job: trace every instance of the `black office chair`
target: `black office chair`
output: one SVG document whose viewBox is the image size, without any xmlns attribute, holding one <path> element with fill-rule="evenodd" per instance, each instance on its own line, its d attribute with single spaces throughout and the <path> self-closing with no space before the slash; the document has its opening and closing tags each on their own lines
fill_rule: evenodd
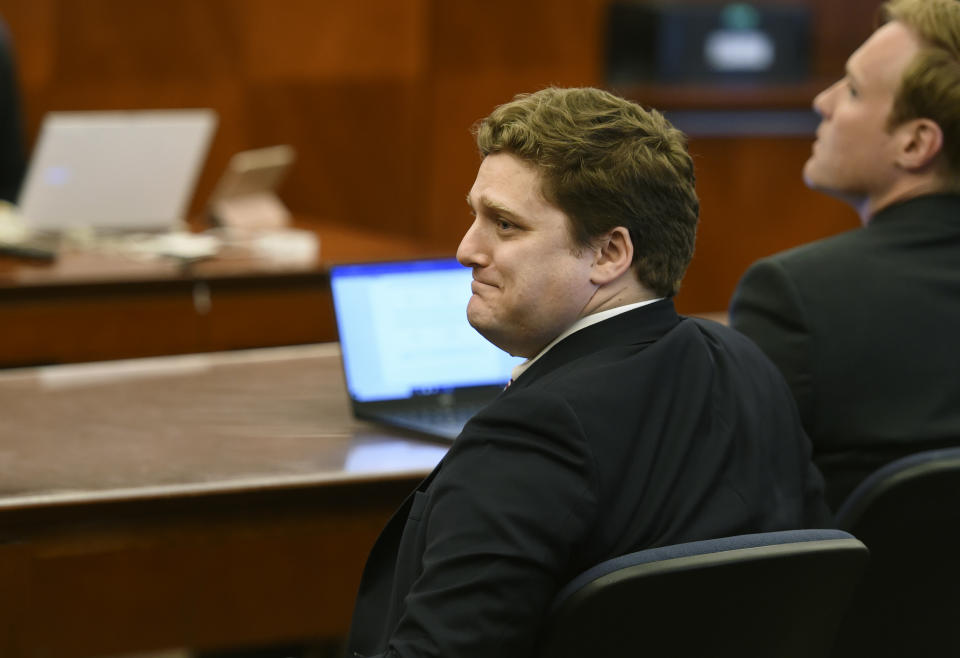
<svg viewBox="0 0 960 658">
<path fill-rule="evenodd" d="M 745 535 L 648 549 L 604 562 L 578 576 L 556 596 L 537 654 L 543 658 L 594 658 L 640 656 L 662 658 L 823 658 L 829 655 L 834 635 L 868 559 L 868 549 L 850 534 L 836 530 L 798 530 Z"/>
<path fill-rule="evenodd" d="M 909 658 L 960 656 L 960 553 L 960 447 L 922 452 L 899 459 L 877 470 L 855 489 L 837 512 L 837 524 L 865 543 L 871 551 L 870 564 L 839 631 L 833 655 L 837 658 L 854 658 L 859 656 Z"/>
</svg>

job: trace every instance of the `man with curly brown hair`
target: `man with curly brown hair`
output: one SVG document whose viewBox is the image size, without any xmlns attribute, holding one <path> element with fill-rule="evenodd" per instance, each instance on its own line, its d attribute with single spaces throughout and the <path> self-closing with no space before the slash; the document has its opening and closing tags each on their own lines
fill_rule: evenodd
<svg viewBox="0 0 960 658">
<path fill-rule="evenodd" d="M 693 168 L 684 137 L 659 114 L 598 89 L 550 89 L 503 104 L 475 128 L 482 161 L 466 200 L 474 217 L 457 251 L 460 262 L 473 270 L 472 294 L 465 312 L 471 324 L 492 343 L 527 360 L 515 370 L 511 386 L 469 421 L 441 463 L 390 521 L 370 554 L 358 596 L 348 648 L 351 656 L 436 657 L 529 657 L 553 596 L 568 579 L 600 561 L 647 547 L 745 533 L 823 525 L 822 480 L 810 461 L 810 448 L 786 384 L 775 368 L 748 339 L 718 324 L 679 317 L 671 302 L 693 252 L 698 213 Z"/>
</svg>

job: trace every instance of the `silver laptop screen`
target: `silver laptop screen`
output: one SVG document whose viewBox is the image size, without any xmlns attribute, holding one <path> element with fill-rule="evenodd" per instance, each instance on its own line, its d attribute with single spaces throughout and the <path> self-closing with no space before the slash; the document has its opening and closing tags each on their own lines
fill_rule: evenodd
<svg viewBox="0 0 960 658">
<path fill-rule="evenodd" d="M 78 228 L 101 230 L 160 231 L 177 229 L 184 217 L 216 125 L 216 113 L 209 109 L 51 112 L 45 116 L 18 201 L 20 212 L 29 229 L 60 232 Z"/>
</svg>

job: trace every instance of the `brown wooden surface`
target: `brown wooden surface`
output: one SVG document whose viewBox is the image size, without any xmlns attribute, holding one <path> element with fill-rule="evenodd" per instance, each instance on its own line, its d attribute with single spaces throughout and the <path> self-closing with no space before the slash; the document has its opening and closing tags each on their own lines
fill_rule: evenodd
<svg viewBox="0 0 960 658">
<path fill-rule="evenodd" d="M 476 173 L 477 159 L 468 126 L 517 93 L 549 85 L 603 85 L 604 27 L 608 0 L 407 0 L 320 0 L 4 0 L 0 6 L 16 41 L 30 140 L 34 137 L 43 114 L 49 110 L 148 107 L 209 106 L 219 111 L 220 123 L 192 208 L 198 213 L 231 155 L 238 150 L 289 142 L 298 150 L 298 161 L 280 192 L 291 209 L 321 218 L 438 243 L 452 252 L 470 220 L 463 199 Z M 685 312 L 724 309 L 736 280 L 751 261 L 776 250 L 856 225 L 855 215 L 845 206 L 803 188 L 799 174 L 807 151 L 801 140 L 745 137 L 695 143 L 704 219 L 695 264 L 678 304 Z M 841 76 L 846 56 L 869 34 L 878 0 L 805 0 L 813 13 L 811 83 L 745 94 L 742 89 L 649 89 L 638 92 L 656 105 L 684 108 L 808 108 L 820 83 Z"/>
<path fill-rule="evenodd" d="M 118 254 L 68 249 L 51 264 L 0 257 L 0 367 L 87 361 L 330 341 L 336 339 L 327 272 L 333 263 L 453 254 L 403 236 L 387 235 L 336 224 L 299 221 L 297 226 L 315 231 L 320 243 L 320 258 L 315 262 L 278 261 L 256 256 L 240 246 L 226 248 L 219 257 L 187 265 L 174 259 L 140 260 Z"/>
<path fill-rule="evenodd" d="M 15 370 L 0 373 L 0 462 L 4 476 L 0 491 L 0 573 L 5 586 L 0 601 L 0 654 L 9 658 L 95 656 L 168 648 L 214 648 L 341 636 L 347 629 L 359 574 L 369 548 L 389 514 L 443 453 L 446 447 L 356 421 L 349 415 L 335 344 Z"/>
<path fill-rule="evenodd" d="M 448 255 L 453 254 L 424 240 L 415 240 L 400 234 L 368 230 L 331 222 L 320 222 L 309 219 L 298 219 L 292 227 L 314 232 L 319 244 L 318 258 L 314 261 L 272 260 L 251 252 L 248 241 L 233 246 L 229 244 L 214 258 L 187 263 L 173 258 L 145 259 L 106 248 L 67 247 L 55 260 L 49 262 L 0 256 L 0 291 L 38 287 L 155 283 L 179 279 L 201 279 L 219 280 L 280 277 L 298 274 L 326 273 L 330 266 L 338 263 L 410 258 L 419 256 Z"/>
</svg>

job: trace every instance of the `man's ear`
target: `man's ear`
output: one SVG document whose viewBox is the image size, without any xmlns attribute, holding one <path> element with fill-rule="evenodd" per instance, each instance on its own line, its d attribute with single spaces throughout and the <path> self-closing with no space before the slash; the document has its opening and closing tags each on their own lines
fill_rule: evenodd
<svg viewBox="0 0 960 658">
<path fill-rule="evenodd" d="M 920 118 L 906 122 L 897 129 L 903 132 L 897 156 L 897 164 L 908 171 L 915 171 L 929 166 L 941 152 L 943 147 L 943 131 L 937 123 L 929 119 Z"/>
<path fill-rule="evenodd" d="M 591 274 L 591 283 L 598 285 L 604 285 L 618 278 L 631 268 L 633 259 L 634 249 L 629 232 L 625 227 L 618 226 L 599 239 L 594 247 L 596 255 Z"/>
</svg>

